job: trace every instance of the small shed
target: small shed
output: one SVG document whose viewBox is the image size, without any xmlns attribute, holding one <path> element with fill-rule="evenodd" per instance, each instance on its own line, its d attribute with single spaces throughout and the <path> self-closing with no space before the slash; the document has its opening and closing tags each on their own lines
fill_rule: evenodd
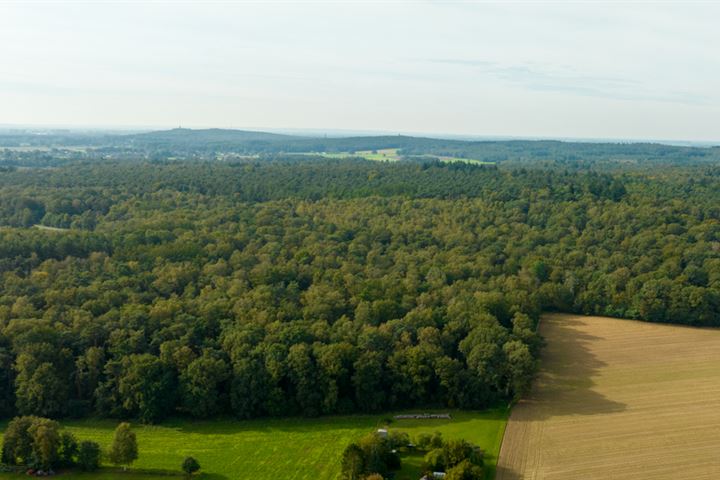
<svg viewBox="0 0 720 480">
<path fill-rule="evenodd" d="M 421 480 L 436 480 L 444 478 L 446 474 L 445 472 L 432 472 L 432 473 L 424 475 L 424 476 L 419 479 Z"/>
</svg>

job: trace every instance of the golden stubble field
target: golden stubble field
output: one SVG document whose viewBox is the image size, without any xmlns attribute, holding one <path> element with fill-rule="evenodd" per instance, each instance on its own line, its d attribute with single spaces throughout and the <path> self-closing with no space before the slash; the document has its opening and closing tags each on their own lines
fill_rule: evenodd
<svg viewBox="0 0 720 480">
<path fill-rule="evenodd" d="M 720 330 L 701 329 L 598 317 L 554 314 L 543 317 L 539 330 L 548 343 L 542 354 L 541 369 L 531 393 L 513 409 L 500 452 L 496 480 L 542 480 L 647 479 L 651 480 L 680 479 L 720 479 Z"/>
</svg>

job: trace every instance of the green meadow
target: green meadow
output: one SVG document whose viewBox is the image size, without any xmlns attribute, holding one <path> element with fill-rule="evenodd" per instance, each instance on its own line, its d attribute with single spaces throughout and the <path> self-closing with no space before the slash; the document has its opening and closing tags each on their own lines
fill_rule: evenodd
<svg viewBox="0 0 720 480">
<path fill-rule="evenodd" d="M 358 157 L 373 161 L 380 161 L 393 162 L 398 161 L 402 158 L 397 149 L 382 149 L 373 151 L 359 151 L 352 153 L 348 152 L 330 153 L 320 153 L 320 155 L 329 158 L 345 158 Z M 419 157 L 438 158 L 441 162 L 448 163 L 464 163 L 480 165 L 486 164 L 487 165 L 495 163 L 480 160 L 447 156 L 421 155 L 416 155 Z"/>
<path fill-rule="evenodd" d="M 398 149 L 382 149 L 373 151 L 367 150 L 368 151 L 345 152 L 322 152 L 317 153 L 323 157 L 340 159 L 349 158 L 362 158 L 373 161 L 381 161 L 394 162 L 400 160 L 400 156 L 398 153 Z"/>
<path fill-rule="evenodd" d="M 386 421 L 392 414 L 323 417 L 319 418 L 265 419 L 245 421 L 230 419 L 206 421 L 181 419 L 164 421 L 162 425 L 134 425 L 139 447 L 139 458 L 127 472 L 112 468 L 104 468 L 92 474 L 78 473 L 65 473 L 59 478 L 83 480 L 142 480 L 157 479 L 163 475 L 180 475 L 180 463 L 187 456 L 194 456 L 202 465 L 202 480 L 238 479 L 271 480 L 281 479 L 318 480 L 339 478 L 341 454 L 346 445 L 369 432 L 388 425 Z M 492 478 L 508 414 L 505 408 L 479 412 L 451 411 L 452 420 L 400 420 L 390 422 L 389 428 L 408 432 L 412 438 L 422 432 L 441 432 L 445 438 L 464 438 L 480 446 L 485 450 L 490 472 L 488 478 Z M 110 420 L 86 419 L 63 421 L 63 426 L 81 439 L 95 440 L 105 448 L 110 445 L 117 422 Z M 397 480 L 418 480 L 422 458 L 418 456 L 404 456 L 403 468 L 396 476 Z M 0 479 L 28 478 L 18 474 L 0 474 Z M 5 422 L 0 427 L 4 430 Z"/>
</svg>

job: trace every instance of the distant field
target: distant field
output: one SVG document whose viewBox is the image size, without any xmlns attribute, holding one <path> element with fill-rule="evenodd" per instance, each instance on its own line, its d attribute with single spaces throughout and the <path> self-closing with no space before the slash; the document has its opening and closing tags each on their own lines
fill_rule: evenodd
<svg viewBox="0 0 720 480">
<path fill-rule="evenodd" d="M 242 479 L 265 480 L 288 479 L 318 480 L 339 478 L 341 452 L 347 444 L 384 424 L 384 419 L 392 416 L 388 414 L 320 418 L 316 419 L 270 419 L 247 421 L 223 420 L 213 421 L 168 421 L 159 426 L 135 426 L 141 456 L 132 468 L 143 470 L 130 472 L 104 471 L 93 474 L 65 474 L 60 478 L 83 480 L 141 480 L 158 479 L 164 471 L 177 472 L 184 457 L 190 455 L 198 459 L 203 468 L 203 479 Z M 425 431 L 429 432 L 440 431 L 447 438 L 464 438 L 477 444 L 487 451 L 487 459 L 492 470 L 496 461 L 507 417 L 505 408 L 480 412 L 452 412 L 453 420 L 402 420 L 391 423 L 390 427 L 408 432 L 412 436 Z M 92 439 L 107 447 L 111 441 L 116 422 L 104 420 L 63 421 L 64 426 L 81 439 Z M 415 480 L 419 479 L 420 458 L 412 458 L 405 462 L 405 468 L 396 476 L 396 480 Z M 22 475 L 0 474 L 0 479 L 28 478 Z"/>
<path fill-rule="evenodd" d="M 0 146 L 0 150 L 4 150 L 22 152 L 32 152 L 36 151 L 43 152 L 47 152 L 56 149 L 61 150 L 78 152 L 82 152 L 93 149 L 98 147 L 80 146 L 43 146 L 27 145 L 25 146 Z"/>
<path fill-rule="evenodd" d="M 33 228 L 36 228 L 41 230 L 57 232 L 66 232 L 70 230 L 71 229 L 66 228 L 62 228 L 47 226 L 39 224 L 35 224 L 37 225 L 33 225 Z"/>
<path fill-rule="evenodd" d="M 497 480 L 542 479 L 562 480 L 627 479 L 720 479 L 720 351 L 720 330 L 701 329 L 624 320 L 557 314 L 544 317 L 540 329 L 547 342 L 542 358 L 541 372 L 530 395 L 513 409 L 506 431 L 499 460 Z"/>
<path fill-rule="evenodd" d="M 320 153 L 320 155 L 330 158 L 341 158 L 360 157 L 374 161 L 387 161 L 392 162 L 400 160 L 401 157 L 398 153 L 398 149 L 380 149 L 382 150 L 368 151 L 359 151 L 352 153 L 348 152 L 332 153 Z M 494 164 L 494 162 L 487 162 L 475 159 L 469 159 L 456 157 L 425 155 L 417 155 L 422 157 L 427 156 L 428 158 L 433 157 L 438 158 L 440 161 L 448 163 L 458 163 L 456 162 L 474 164 Z"/>
<path fill-rule="evenodd" d="M 400 160 L 400 156 L 397 154 L 398 149 L 381 149 L 373 151 L 369 150 L 365 151 L 347 152 L 336 152 L 332 153 L 326 152 L 320 152 L 319 154 L 328 158 L 346 158 L 359 157 L 374 161 L 388 161 L 392 162 Z"/>
</svg>

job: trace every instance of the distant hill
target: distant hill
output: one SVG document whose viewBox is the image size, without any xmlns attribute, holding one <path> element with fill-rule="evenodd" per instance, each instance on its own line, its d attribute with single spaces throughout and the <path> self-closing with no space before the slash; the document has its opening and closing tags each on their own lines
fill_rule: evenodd
<svg viewBox="0 0 720 480">
<path fill-rule="evenodd" d="M 472 140 L 448 139 L 394 135 L 339 137 L 309 137 L 254 131 L 219 129 L 191 129 L 180 128 L 176 129 L 113 137 L 115 141 L 125 146 L 204 151 L 234 151 L 260 153 L 352 152 L 385 149 L 399 149 L 408 155 L 430 154 L 474 158 L 492 161 L 503 161 L 511 159 L 545 159 L 549 158 L 574 160 L 581 157 L 587 160 L 596 157 L 606 158 L 610 156 L 627 161 L 650 158 L 685 157 L 702 157 L 710 154 L 713 149 L 650 143 L 606 142 L 571 142 L 555 140 Z"/>
<path fill-rule="evenodd" d="M 300 138 L 288 135 L 264 132 L 226 129 L 197 129 L 178 128 L 170 130 L 148 132 L 116 137 L 117 142 L 156 147 L 161 146 L 209 146 L 214 145 L 218 146 L 229 145 L 243 145 L 249 142 L 280 142 Z"/>
<path fill-rule="evenodd" d="M 652 143 L 608 142 L 574 142 L 554 140 L 463 140 L 391 135 L 342 137 L 311 137 L 256 131 L 221 129 L 177 129 L 128 134 L 68 132 L 54 131 L 42 134 L 19 131 L 0 134 L 0 146 L 94 146 L 99 155 L 106 154 L 131 158 L 137 155 L 158 158 L 189 155 L 198 158 L 215 159 L 218 153 L 233 153 L 241 155 L 267 155 L 331 153 L 344 153 L 350 155 L 357 152 L 396 148 L 401 157 L 426 160 L 429 156 L 448 157 L 509 165 L 560 166 L 564 168 L 584 168 L 602 165 L 630 166 L 648 163 L 657 164 L 720 163 L 720 148 L 692 147 Z"/>
</svg>

